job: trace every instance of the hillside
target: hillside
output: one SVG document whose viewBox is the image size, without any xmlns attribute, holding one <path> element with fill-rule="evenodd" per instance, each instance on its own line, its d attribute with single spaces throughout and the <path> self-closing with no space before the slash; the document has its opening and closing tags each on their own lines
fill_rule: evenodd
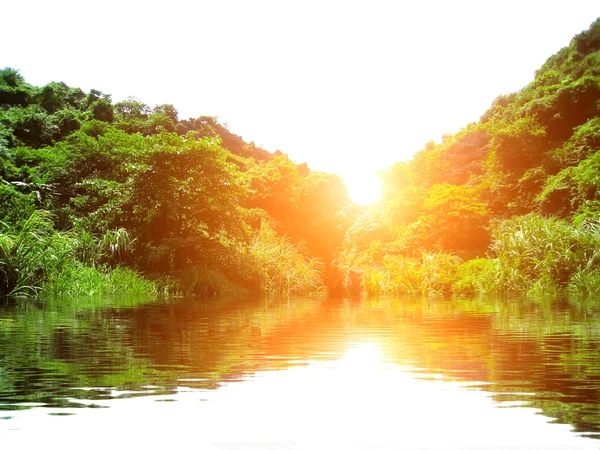
<svg viewBox="0 0 600 450">
<path fill-rule="evenodd" d="M 342 270 L 360 274 L 363 291 L 405 293 L 523 292 L 532 289 L 547 291 L 598 289 L 597 228 L 600 212 L 598 172 L 600 155 L 600 21 L 596 20 L 589 29 L 575 36 L 569 45 L 554 55 L 536 72 L 534 80 L 518 92 L 497 98 L 477 123 L 470 124 L 454 135 L 445 136 L 440 144 L 429 143 L 408 162 L 395 164 L 381 175 L 385 187 L 382 203 L 364 215 L 348 232 L 339 264 Z"/>
<path fill-rule="evenodd" d="M 448 295 L 548 293 L 600 294 L 600 20 L 547 60 L 523 90 L 497 98 L 477 123 L 470 123 L 456 134 L 444 136 L 441 143 L 430 142 L 409 161 L 395 164 L 381 174 L 383 193 L 380 203 L 364 209 L 352 203 L 339 176 L 310 170 L 306 164 L 296 165 L 282 152 L 271 153 L 235 135 L 211 116 L 180 120 L 173 104 L 149 106 L 134 98 L 114 103 L 109 95 L 93 90 L 88 93 L 56 81 L 40 88 L 27 83 L 18 71 L 5 67 L 0 76 L 0 294 L 71 295 L 110 293 L 130 285 L 144 292 L 211 295 L 242 290 L 282 295 L 315 293 L 388 294 Z"/>
<path fill-rule="evenodd" d="M 6 68 L 0 72 L 0 236 L 0 294 L 37 294 L 41 290 L 51 295 L 96 293 L 113 290 L 110 277 L 116 267 L 135 279 L 140 274 L 158 281 L 153 289 L 209 295 L 240 288 L 278 294 L 321 292 L 324 285 L 339 286 L 331 265 L 333 253 L 344 237 L 345 218 L 339 213 L 350 204 L 343 181 L 334 175 L 311 171 L 305 164 L 296 165 L 280 152 L 273 154 L 241 139 L 211 116 L 180 120 L 173 104 L 149 106 L 133 98 L 113 104 L 111 96 L 92 89 L 89 94 L 56 81 L 42 87 L 30 86 L 16 70 Z"/>
</svg>

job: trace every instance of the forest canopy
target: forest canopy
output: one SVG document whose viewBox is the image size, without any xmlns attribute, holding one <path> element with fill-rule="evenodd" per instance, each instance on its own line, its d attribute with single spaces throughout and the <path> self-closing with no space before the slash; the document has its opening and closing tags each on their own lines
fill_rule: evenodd
<svg viewBox="0 0 600 450">
<path fill-rule="evenodd" d="M 363 208 L 350 201 L 342 179 L 338 175 L 314 171 L 279 152 L 272 153 L 240 138 L 212 116 L 180 120 L 174 104 L 148 105 L 133 97 L 114 103 L 110 95 L 93 89 L 87 93 L 57 81 L 38 88 L 27 83 L 18 70 L 8 67 L 0 71 L 0 295 L 83 295 L 113 292 L 111 286 L 137 286 L 141 291 L 207 295 L 244 291 L 278 294 L 377 294 L 464 295 L 483 293 L 518 294 L 527 292 L 592 294 L 600 292 L 600 88 L 600 20 L 548 59 L 521 91 L 498 97 L 477 123 L 472 123 L 438 143 L 430 142 L 409 161 L 399 162 L 379 174 L 384 188 L 380 202 Z"/>
<path fill-rule="evenodd" d="M 0 294 L 35 293 L 40 289 L 53 290 L 56 279 L 77 273 L 71 266 L 84 266 L 109 275 L 117 266 L 128 268 L 151 279 L 159 280 L 186 294 L 214 294 L 236 288 L 285 294 L 322 292 L 324 284 L 335 286 L 331 264 L 336 246 L 344 236 L 344 209 L 351 206 L 342 178 L 335 175 L 310 171 L 305 164 L 297 165 L 281 152 L 271 153 L 234 135 L 214 117 L 180 120 L 174 105 L 149 106 L 134 98 L 113 104 L 111 96 L 92 89 L 88 94 L 59 82 L 40 87 L 28 85 L 18 71 L 7 67 L 0 72 L 0 217 L 4 245 L 0 268 Z M 52 269 L 28 252 L 27 245 L 43 248 L 61 239 L 62 266 Z M 43 226 L 47 233 L 36 233 Z"/>
</svg>

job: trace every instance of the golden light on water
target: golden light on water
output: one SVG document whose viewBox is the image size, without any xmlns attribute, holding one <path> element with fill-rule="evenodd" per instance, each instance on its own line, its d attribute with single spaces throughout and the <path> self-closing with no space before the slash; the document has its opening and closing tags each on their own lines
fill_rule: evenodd
<svg viewBox="0 0 600 450">
<path fill-rule="evenodd" d="M 352 371 L 365 369 L 366 368 L 375 368 L 382 364 L 382 353 L 381 348 L 377 344 L 370 342 L 361 342 L 357 343 L 352 343 L 343 357 L 338 360 L 338 367 Z"/>
<path fill-rule="evenodd" d="M 246 448 L 237 446 L 255 443 L 249 448 L 344 449 L 371 448 L 375 435 L 380 449 L 415 448 L 522 448 L 529 445 L 538 448 L 557 448 L 574 442 L 570 425 L 547 424 L 551 420 L 532 408 L 498 408 L 489 394 L 465 382 L 449 381 L 386 361 L 382 342 L 347 342 L 347 349 L 337 360 L 313 361 L 283 370 L 258 372 L 241 381 L 223 383 L 217 390 L 181 388 L 173 395 L 141 397 L 113 401 L 93 400 L 97 406 L 110 406 L 110 415 L 105 408 L 59 409 L 74 414 L 69 420 L 45 420 L 47 412 L 41 408 L 13 413 L 28 419 L 12 421 L 11 428 L 26 432 L 7 436 L 12 448 L 27 448 L 44 442 L 45 433 L 64 436 L 53 448 L 69 448 L 100 428 L 112 431 L 98 437 L 95 448 L 106 448 L 110 436 L 119 436 L 120 444 L 151 448 L 171 448 L 175 445 L 191 445 L 195 448 Z M 576 439 L 579 449 L 595 448 L 593 440 Z M 158 401 L 161 406 L 161 415 L 153 413 Z M 267 447 L 257 447 L 258 443 L 268 443 Z M 501 434 L 497 430 L 511 430 Z"/>
<path fill-rule="evenodd" d="M 549 393 L 535 390 L 537 371 L 532 380 L 529 363 L 543 357 L 554 366 L 556 360 L 531 337 L 523 332 L 526 317 L 532 320 L 529 330 L 537 333 L 541 326 L 562 331 L 564 310 L 556 310 L 556 316 L 534 317 L 525 303 L 515 322 L 494 321 L 490 313 L 504 307 L 496 302 L 423 300 L 377 298 L 363 301 L 330 302 L 315 299 L 275 302 L 259 301 L 252 310 L 225 303 L 218 313 L 214 307 L 175 309 L 172 318 L 187 318 L 177 323 L 172 349 L 190 349 L 185 355 L 197 363 L 192 369 L 168 376 L 169 385 L 154 384 L 155 378 L 126 390 L 99 386 L 72 387 L 72 396 L 64 399 L 80 407 L 57 407 L 39 402 L 36 408 L 8 411 L 0 415 L 0 440 L 2 448 L 76 449 L 83 445 L 89 449 L 124 448 L 164 449 L 168 448 L 235 449 L 388 449 L 413 448 L 430 449 L 489 448 L 598 449 L 597 440 L 586 438 L 572 424 L 558 423 L 545 407 Z M 134 328 L 141 328 L 141 344 L 148 345 L 146 328 L 140 324 L 149 319 L 145 310 Z M 517 344 L 519 349 L 528 348 L 527 358 L 512 354 Z M 518 325 L 518 339 L 510 341 L 506 336 Z M 132 366 L 141 375 L 148 366 Z M 207 339 L 209 318 L 215 325 Z M 520 306 L 511 301 L 511 312 Z"/>
</svg>

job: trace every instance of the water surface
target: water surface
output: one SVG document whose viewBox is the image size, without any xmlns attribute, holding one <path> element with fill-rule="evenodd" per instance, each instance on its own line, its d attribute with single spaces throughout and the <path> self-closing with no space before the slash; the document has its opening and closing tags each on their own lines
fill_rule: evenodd
<svg viewBox="0 0 600 450">
<path fill-rule="evenodd" d="M 413 299 L 325 300 L 305 299 L 277 300 L 240 298 L 215 300 L 181 299 L 172 300 L 116 299 L 104 307 L 99 300 L 67 300 L 38 303 L 23 300 L 0 307 L 0 442 L 25 449 L 37 444 L 52 448 L 102 448 L 132 445 L 156 448 L 177 444 L 208 448 L 600 448 L 600 300 L 551 299 L 519 300 L 482 299 L 470 300 Z"/>
</svg>

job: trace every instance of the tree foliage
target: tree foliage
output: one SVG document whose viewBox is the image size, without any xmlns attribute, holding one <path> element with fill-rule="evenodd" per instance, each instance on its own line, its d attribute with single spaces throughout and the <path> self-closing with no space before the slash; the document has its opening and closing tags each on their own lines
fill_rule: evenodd
<svg viewBox="0 0 600 450">
<path fill-rule="evenodd" d="M 600 281 L 595 268 L 585 267 L 584 260 L 596 250 L 596 224 L 600 219 L 600 19 L 585 31 L 577 35 L 568 46 L 549 58 L 537 72 L 534 80 L 518 92 L 498 97 L 477 123 L 470 124 L 454 135 L 445 135 L 440 143 L 429 142 L 409 161 L 396 164 L 382 174 L 383 196 L 379 208 L 386 211 L 375 236 L 372 222 L 360 216 L 348 230 L 338 264 L 343 273 L 359 274 L 363 292 L 409 292 L 434 293 L 441 290 L 425 282 L 429 260 L 421 258 L 421 254 L 445 254 L 467 260 L 454 274 L 457 278 L 452 282 L 447 274 L 438 276 L 447 280 L 442 290 L 460 292 L 513 292 L 547 288 L 558 290 L 577 285 L 587 292 L 595 291 L 590 286 Z"/>
<path fill-rule="evenodd" d="M 249 289 L 279 292 L 322 292 L 322 275 L 329 284 L 334 277 L 332 260 L 348 225 L 338 214 L 349 202 L 342 180 L 334 175 L 313 172 L 305 165 L 297 165 L 282 153 L 271 154 L 233 134 L 214 117 L 205 116 L 180 121 L 176 108 L 170 104 L 150 106 L 133 97 L 114 103 L 110 96 L 96 90 L 86 93 L 60 82 L 54 82 L 40 88 L 28 85 L 18 71 L 6 67 L 0 74 L 0 220 L 6 222 L 8 237 L 39 211 L 50 211 L 53 229 L 68 230 L 77 242 L 68 257 L 92 269 L 125 265 L 154 277 L 170 277 L 178 280 L 180 292 L 211 294 L 232 283 Z M 276 279 L 288 279 L 293 273 L 306 275 L 306 282 L 272 283 Z M 28 293 L 36 292 L 45 279 L 37 277 Z M 61 276 L 74 281 L 72 266 Z M 80 292 L 58 284 L 57 292 Z M 1 293 L 18 292 L 6 284 Z M 256 270 L 257 263 L 269 268 L 265 273 Z"/>
<path fill-rule="evenodd" d="M 87 268 L 127 266 L 149 276 L 191 281 L 179 292 L 216 293 L 231 283 L 255 290 L 295 293 L 320 290 L 320 280 L 335 290 L 344 282 L 367 293 L 427 293 L 511 291 L 529 284 L 590 292 L 600 276 L 597 267 L 584 267 L 583 260 L 591 254 L 585 246 L 595 247 L 600 206 L 600 24 L 598 20 L 549 59 L 536 73 L 533 81 L 519 91 L 498 97 L 478 121 L 437 142 L 429 141 L 411 160 L 399 163 L 380 173 L 384 192 L 379 203 L 366 209 L 351 203 L 341 177 L 310 170 L 306 164 L 297 164 L 280 152 L 271 153 L 237 136 L 214 116 L 181 119 L 171 103 L 152 106 L 132 97 L 114 103 L 111 96 L 94 89 L 87 93 L 57 81 L 41 87 L 29 86 L 19 72 L 9 67 L 0 71 L 0 219 L 5 225 L 4 274 L 9 274 L 17 236 L 32 217 L 45 225 L 43 236 L 77 241 L 65 255 Z M 551 249 L 560 249 L 553 258 L 569 270 L 558 268 L 547 256 Z M 113 238 L 128 245 L 105 246 Z M 4 281 L 3 294 L 15 290 Z M 541 267 L 549 273 L 545 279 L 539 272 Z M 44 277 L 30 277 L 39 285 Z"/>
</svg>

